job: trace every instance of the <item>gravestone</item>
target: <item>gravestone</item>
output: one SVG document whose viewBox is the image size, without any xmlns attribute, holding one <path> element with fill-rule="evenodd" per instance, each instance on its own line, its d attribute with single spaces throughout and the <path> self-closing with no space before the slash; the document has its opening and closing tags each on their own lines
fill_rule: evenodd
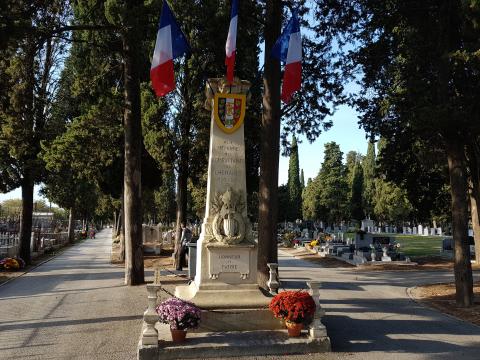
<svg viewBox="0 0 480 360">
<path fill-rule="evenodd" d="M 390 256 L 388 256 L 387 251 L 387 247 L 383 247 L 382 250 L 383 254 L 382 255 L 381 261 L 384 262 L 391 262 L 392 260 Z"/>
<path fill-rule="evenodd" d="M 424 236 L 428 236 L 429 234 L 429 232 L 428 227 L 425 227 L 423 233 Z"/>
<path fill-rule="evenodd" d="M 413 235 L 417 235 L 417 227 L 413 227 L 413 233 L 412 231 Z"/>
<path fill-rule="evenodd" d="M 247 198 L 246 186 L 244 127 L 241 117 L 245 114 L 246 98 L 250 85 L 248 81 L 235 80 L 232 86 L 227 85 L 224 79 L 210 79 L 211 88 L 207 85 L 207 109 L 212 110 L 210 137 L 206 207 L 200 236 L 197 242 L 197 264 L 194 281 L 187 286 L 178 286 L 175 292 L 176 296 L 194 303 L 203 309 L 252 309 L 264 307 L 269 304 L 269 299 L 260 290 L 257 284 L 257 245 L 252 236 L 252 228 L 247 216 L 246 202 Z M 231 331 L 235 325 L 228 324 Z M 221 321 L 217 321 L 216 325 L 221 325 Z"/>
<path fill-rule="evenodd" d="M 422 225 L 418 225 L 418 235 L 423 235 L 423 227 Z"/>
<path fill-rule="evenodd" d="M 361 222 L 361 230 L 368 232 L 370 231 L 368 230 L 374 227 L 374 221 L 370 219 L 363 219 Z"/>
</svg>

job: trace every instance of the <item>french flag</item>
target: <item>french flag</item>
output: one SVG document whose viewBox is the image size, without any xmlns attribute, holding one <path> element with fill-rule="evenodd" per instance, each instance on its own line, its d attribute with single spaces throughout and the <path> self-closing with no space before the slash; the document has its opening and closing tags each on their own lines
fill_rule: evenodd
<svg viewBox="0 0 480 360">
<path fill-rule="evenodd" d="M 189 52 L 190 48 L 183 33 L 177 23 L 168 5 L 166 0 L 164 0 L 156 42 L 151 66 L 150 75 L 153 89 L 158 97 L 164 96 L 175 89 L 174 65 L 173 60 Z"/>
<path fill-rule="evenodd" d="M 301 65 L 302 59 L 302 43 L 300 31 L 300 24 L 296 12 L 293 12 L 292 16 L 272 49 L 272 56 L 287 64 L 285 65 L 281 97 L 282 101 L 288 104 L 293 96 L 294 92 L 300 90 L 301 86 L 301 73 L 302 69 Z"/>
<path fill-rule="evenodd" d="M 232 0 L 231 13 L 231 18 L 230 22 L 228 35 L 226 43 L 226 55 L 225 64 L 227 67 L 227 81 L 232 84 L 234 77 L 235 56 L 236 50 L 237 27 L 238 19 L 238 0 Z"/>
</svg>

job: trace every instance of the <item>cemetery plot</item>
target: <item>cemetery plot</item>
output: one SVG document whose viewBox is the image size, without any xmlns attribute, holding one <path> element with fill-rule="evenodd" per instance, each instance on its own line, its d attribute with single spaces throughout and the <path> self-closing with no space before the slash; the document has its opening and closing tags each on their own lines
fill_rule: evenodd
<svg viewBox="0 0 480 360">
<path fill-rule="evenodd" d="M 418 256 L 427 256 L 440 255 L 442 247 L 442 241 L 444 238 L 436 236 L 435 237 L 400 235 L 395 236 L 395 240 L 401 244 L 401 251 L 406 255 L 411 257 Z"/>
</svg>

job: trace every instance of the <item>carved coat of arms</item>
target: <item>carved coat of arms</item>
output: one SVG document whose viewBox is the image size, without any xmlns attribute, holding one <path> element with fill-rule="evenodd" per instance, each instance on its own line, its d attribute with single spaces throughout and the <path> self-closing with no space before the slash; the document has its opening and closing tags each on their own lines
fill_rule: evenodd
<svg viewBox="0 0 480 360">
<path fill-rule="evenodd" d="M 234 133 L 242 124 L 245 116 L 246 102 L 246 95 L 242 94 L 238 94 L 216 93 L 214 99 L 214 116 L 216 124 L 226 133 Z"/>
<path fill-rule="evenodd" d="M 245 205 L 240 194 L 229 188 L 223 193 L 217 193 L 212 202 L 212 215 L 214 215 L 213 221 L 208 227 L 207 234 L 210 235 L 210 242 L 219 242 L 226 245 L 234 245 L 242 243 L 254 243 L 251 232 L 251 225 L 247 217 L 242 215 Z"/>
</svg>

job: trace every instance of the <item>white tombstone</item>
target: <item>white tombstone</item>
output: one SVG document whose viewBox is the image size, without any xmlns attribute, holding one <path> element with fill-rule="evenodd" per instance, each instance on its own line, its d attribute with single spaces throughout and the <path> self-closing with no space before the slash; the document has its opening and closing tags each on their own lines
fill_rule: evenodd
<svg viewBox="0 0 480 360">
<path fill-rule="evenodd" d="M 414 226 L 412 230 L 413 230 L 412 233 L 413 235 L 417 235 L 417 227 Z"/>
<path fill-rule="evenodd" d="M 419 235 L 423 235 L 423 227 L 420 223 L 420 225 L 418 225 L 418 233 Z"/>
<path fill-rule="evenodd" d="M 437 229 L 437 235 L 442 236 L 443 235 L 442 230 L 441 226 L 440 228 L 439 226 Z"/>
<path fill-rule="evenodd" d="M 434 228 L 430 228 L 430 234 L 431 236 L 435 236 L 436 234 L 436 229 Z"/>
<path fill-rule="evenodd" d="M 424 230 L 423 234 L 424 236 L 428 236 L 429 235 L 429 231 L 428 227 L 425 227 Z"/>
<path fill-rule="evenodd" d="M 302 237 L 305 238 L 309 238 L 309 230 L 306 228 L 305 227 L 302 231 Z"/>
<path fill-rule="evenodd" d="M 367 231 L 370 232 L 371 230 L 374 226 L 374 221 L 370 219 L 363 219 L 361 222 L 361 230 Z M 369 230 L 370 228 L 370 231 Z"/>
<path fill-rule="evenodd" d="M 381 260 L 383 262 L 390 262 L 392 261 L 391 257 L 387 255 L 387 248 L 385 247 L 382 248 L 383 254 Z"/>
</svg>

